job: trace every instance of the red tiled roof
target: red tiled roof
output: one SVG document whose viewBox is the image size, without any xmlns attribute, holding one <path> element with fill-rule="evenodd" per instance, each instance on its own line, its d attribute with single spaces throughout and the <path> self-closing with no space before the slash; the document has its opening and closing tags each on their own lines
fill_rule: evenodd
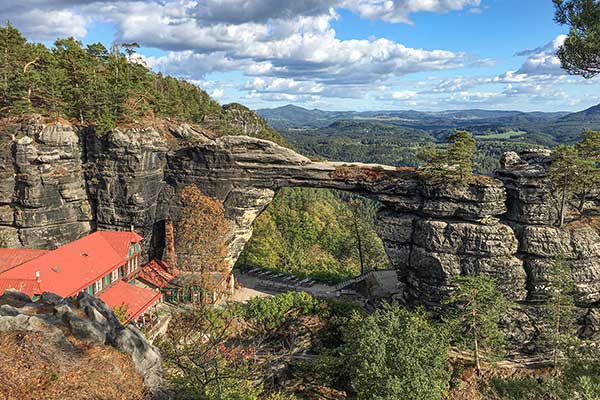
<svg viewBox="0 0 600 400">
<path fill-rule="evenodd" d="M 98 231 L 96 233 L 103 237 L 114 250 L 119 254 L 123 254 L 126 256 L 129 250 L 130 243 L 137 243 L 143 240 L 143 239 L 140 235 L 133 231 Z"/>
<path fill-rule="evenodd" d="M 124 304 L 128 307 L 126 312 L 127 322 L 131 321 L 139 316 L 159 300 L 161 296 L 161 292 L 148 289 L 130 284 L 123 281 L 119 281 L 97 296 L 111 308 L 117 308 Z"/>
<path fill-rule="evenodd" d="M 170 283 L 177 276 L 168 272 L 168 265 L 160 260 L 154 259 L 143 266 L 142 267 L 139 273 L 136 278 L 144 281 L 151 285 L 162 289 L 176 286 Z"/>
<path fill-rule="evenodd" d="M 41 294 L 42 292 L 39 286 L 39 284 L 36 280 L 8 279 L 0 279 L 0 294 L 2 294 L 8 289 L 15 289 L 21 292 L 27 294 L 31 298 L 35 294 Z"/>
<path fill-rule="evenodd" d="M 0 273 L 24 263 L 28 261 L 38 257 L 48 252 L 48 250 L 27 249 L 23 248 L 0 248 Z"/>
<path fill-rule="evenodd" d="M 123 232 L 99 231 L 67 244 L 53 251 L 48 252 L 19 266 L 0 273 L 0 279 L 26 280 L 36 280 L 36 273 L 39 273 L 39 288 L 41 292 L 48 291 L 64 297 L 75 295 L 97 280 L 126 263 L 130 241 L 139 242 L 142 238 L 133 232 Z"/>
</svg>

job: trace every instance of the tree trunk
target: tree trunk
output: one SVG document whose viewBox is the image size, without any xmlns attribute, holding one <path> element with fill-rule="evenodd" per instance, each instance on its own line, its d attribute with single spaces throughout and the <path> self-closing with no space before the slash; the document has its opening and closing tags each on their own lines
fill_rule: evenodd
<svg viewBox="0 0 600 400">
<path fill-rule="evenodd" d="M 579 203 L 577 208 L 579 213 L 582 214 L 585 205 L 585 201 L 589 192 L 590 191 L 584 190 L 586 191 L 582 191 L 579 195 Z"/>
<path fill-rule="evenodd" d="M 566 196 L 566 184 L 567 183 L 563 182 L 562 189 L 560 204 L 559 213 L 559 227 L 562 227 L 564 223 L 565 216 Z"/>
<path fill-rule="evenodd" d="M 356 209 L 352 209 L 353 219 L 353 224 L 357 241 L 358 250 L 359 254 L 359 259 L 360 265 L 361 275 L 365 273 L 364 262 L 363 252 L 362 249 L 362 242 L 360 234 L 358 227 L 358 220 L 356 214 Z"/>
<path fill-rule="evenodd" d="M 481 372 L 481 369 L 479 351 L 479 345 L 478 340 L 479 339 L 475 338 L 474 343 L 474 357 L 476 369 L 478 376 Z"/>
</svg>

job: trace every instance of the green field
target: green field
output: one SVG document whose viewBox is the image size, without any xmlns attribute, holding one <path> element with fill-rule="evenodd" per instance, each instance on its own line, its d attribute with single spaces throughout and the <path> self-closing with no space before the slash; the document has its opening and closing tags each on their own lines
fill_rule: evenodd
<svg viewBox="0 0 600 400">
<path fill-rule="evenodd" d="M 495 132 L 491 132 L 482 134 L 475 134 L 475 138 L 479 140 L 508 140 L 521 137 L 527 133 L 524 131 L 516 131 L 513 130 L 499 133 Z"/>
</svg>

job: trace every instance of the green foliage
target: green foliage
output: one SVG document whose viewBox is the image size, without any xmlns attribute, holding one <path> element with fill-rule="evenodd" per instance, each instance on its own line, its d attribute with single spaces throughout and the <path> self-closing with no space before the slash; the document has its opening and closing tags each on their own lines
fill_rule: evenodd
<svg viewBox="0 0 600 400">
<path fill-rule="evenodd" d="M 576 146 L 578 150 L 581 157 L 599 162 L 600 162 L 600 132 L 589 129 L 585 129 L 583 132 L 582 139 Z"/>
<path fill-rule="evenodd" d="M 351 383 L 357 394 L 357 399 L 374 400 L 420 400 L 441 399 L 449 388 L 450 375 L 448 361 L 449 346 L 446 334 L 428 320 L 427 314 L 420 310 L 412 312 L 402 308 L 396 304 L 382 306 L 366 319 L 356 315 L 350 323 L 347 330 L 345 352 L 351 372 Z"/>
<path fill-rule="evenodd" d="M 230 112 L 230 108 L 223 108 L 205 92 L 190 82 L 152 72 L 135 54 L 136 43 L 116 43 L 109 49 L 100 43 L 85 45 L 73 38 L 57 39 L 51 49 L 41 44 L 30 43 L 10 24 L 5 27 L 0 26 L 0 118 L 34 112 L 53 118 L 64 118 L 87 125 L 95 125 L 97 133 L 101 134 L 113 128 L 116 123 L 130 123 L 146 118 L 168 118 L 200 124 L 222 135 L 233 135 L 242 134 L 264 138 L 283 143 L 281 137 L 259 116 L 247 109 L 241 119 Z M 253 130 L 243 129 L 249 119 L 252 123 Z"/>
<path fill-rule="evenodd" d="M 274 334 L 283 326 L 286 320 L 315 314 L 323 304 L 305 292 L 289 292 L 275 296 L 264 298 L 254 298 L 236 309 L 236 314 L 251 324 L 258 331 L 264 334 Z"/>
<path fill-rule="evenodd" d="M 418 155 L 419 159 L 424 166 L 422 173 L 426 178 L 431 179 L 438 177 L 444 176 L 448 170 L 445 156 L 441 150 L 438 147 L 433 145 L 428 146 L 423 148 Z"/>
<path fill-rule="evenodd" d="M 571 270 L 565 258 L 561 255 L 554 260 L 552 266 L 547 272 L 548 287 L 550 292 L 549 297 L 545 303 L 542 317 L 540 321 L 540 333 L 537 339 L 539 347 L 551 353 L 555 371 L 558 375 L 562 371 L 571 351 L 577 344 L 577 331 L 576 323 L 573 311 L 574 302 L 571 296 L 574 289 L 574 284 L 571 275 Z"/>
<path fill-rule="evenodd" d="M 476 148 L 476 143 L 473 137 L 469 132 L 462 130 L 456 130 L 448 139 L 451 143 L 447 151 L 447 156 L 449 167 L 456 167 L 452 171 L 452 175 L 458 183 L 465 185 L 469 183 L 473 172 L 473 159 Z"/>
<path fill-rule="evenodd" d="M 483 275 L 471 275 L 469 276 L 459 276 L 453 279 L 455 290 L 445 302 L 450 307 L 447 318 L 456 334 L 455 339 L 457 345 L 461 347 L 472 351 L 477 370 L 481 369 L 480 360 L 483 355 L 494 356 L 501 353 L 504 342 L 504 336 L 498 324 L 510 305 L 497 288 L 495 280 Z"/>
<path fill-rule="evenodd" d="M 586 78 L 591 78 L 600 73 L 600 2 L 593 0 L 553 0 L 556 10 L 555 19 L 558 23 L 569 26 L 569 33 L 564 43 L 559 49 L 557 53 L 563 68 L 572 74 L 580 75 Z"/>
<path fill-rule="evenodd" d="M 241 345 L 235 338 L 235 317 L 224 311 L 203 307 L 195 307 L 174 315 L 165 334 L 155 343 L 161 352 L 165 374 L 171 385 L 176 399 L 223 400 L 258 400 L 262 391 L 260 383 L 256 381 L 252 361 L 253 347 Z"/>
<path fill-rule="evenodd" d="M 476 143 L 474 138 L 469 132 L 461 130 L 456 130 L 448 137 L 449 145 L 445 152 L 440 151 L 437 147 L 427 147 L 419 154 L 419 158 L 424 164 L 421 174 L 428 181 L 450 181 L 456 184 L 465 186 L 470 183 L 473 171 L 473 160 L 476 148 Z"/>
<path fill-rule="evenodd" d="M 558 216 L 558 227 L 563 226 L 569 207 L 569 203 L 575 195 L 579 200 L 578 210 L 582 213 L 586 198 L 600 185 L 600 170 L 597 166 L 598 153 L 596 149 L 598 145 L 596 132 L 586 130 L 584 140 L 576 146 L 559 145 L 553 152 L 553 161 L 548 173 L 550 192 L 554 199 Z"/>
<path fill-rule="evenodd" d="M 360 270 L 359 240 L 364 262 L 367 269 L 378 269 L 385 268 L 389 262 L 381 241 L 375 231 L 373 219 L 377 208 L 374 203 L 363 199 L 356 199 L 327 190 L 309 189 L 284 189 L 279 192 L 272 203 L 255 222 L 253 236 L 246 246 L 238 262 L 238 266 L 248 266 L 259 267 L 302 276 L 308 276 L 321 281 L 334 282 L 358 275 Z M 354 201 L 355 206 L 349 208 L 349 202 L 344 200 Z"/>
<path fill-rule="evenodd" d="M 524 400 L 600 400 L 600 366 L 598 350 L 595 345 L 589 343 L 585 345 L 576 347 L 577 351 L 565 360 L 564 368 L 561 375 L 547 375 L 537 378 L 530 377 L 510 378 L 506 379 L 498 377 L 491 379 L 488 397 L 493 399 Z"/>
</svg>

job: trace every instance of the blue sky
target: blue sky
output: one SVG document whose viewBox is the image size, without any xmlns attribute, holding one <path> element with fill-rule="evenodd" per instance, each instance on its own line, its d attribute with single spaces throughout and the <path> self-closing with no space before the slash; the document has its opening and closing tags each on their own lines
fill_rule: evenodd
<svg viewBox="0 0 600 400">
<path fill-rule="evenodd" d="M 107 0 L 23 0 L 19 2 L 0 0 L 0 20 L 9 20 L 30 39 L 50 44 L 57 36 L 74 36 L 86 43 L 101 41 L 108 45 L 115 41 L 135 41 L 141 44 L 141 60 L 155 70 L 192 80 L 222 103 L 239 102 L 254 108 L 274 107 L 290 103 L 310 108 L 346 110 L 404 109 L 433 110 L 475 108 L 553 111 L 583 109 L 598 103 L 599 79 L 586 80 L 565 74 L 554 54 L 562 42 L 567 28 L 554 24 L 552 2 L 548 0 L 176 0 L 149 1 Z"/>
</svg>

